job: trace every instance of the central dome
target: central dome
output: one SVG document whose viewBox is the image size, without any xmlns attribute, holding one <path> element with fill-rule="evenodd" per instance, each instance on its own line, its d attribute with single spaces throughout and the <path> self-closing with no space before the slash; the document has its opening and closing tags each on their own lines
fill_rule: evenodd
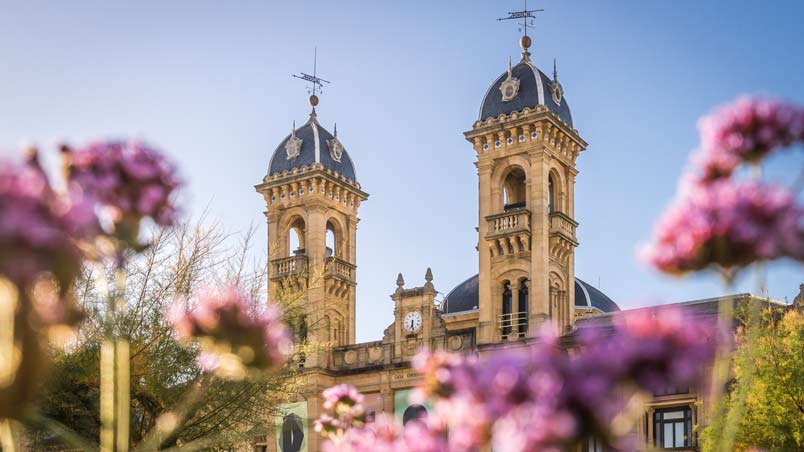
<svg viewBox="0 0 804 452">
<path fill-rule="evenodd" d="M 541 71 L 525 56 L 517 65 L 510 67 L 497 78 L 487 91 L 480 108 L 479 120 L 483 121 L 489 118 L 495 118 L 499 115 L 522 111 L 526 108 L 532 109 L 539 105 L 545 106 L 572 128 L 572 119 L 570 109 L 564 97 L 563 89 L 557 78 L 556 70 L 552 80 Z"/>
<path fill-rule="evenodd" d="M 325 168 L 329 169 L 351 180 L 356 182 L 356 175 L 353 163 L 349 155 L 337 136 L 337 126 L 333 135 L 318 123 L 315 114 L 311 114 L 310 120 L 298 129 L 294 128 L 290 134 L 279 143 L 272 156 L 269 167 L 268 176 L 299 168 L 320 164 Z"/>
</svg>

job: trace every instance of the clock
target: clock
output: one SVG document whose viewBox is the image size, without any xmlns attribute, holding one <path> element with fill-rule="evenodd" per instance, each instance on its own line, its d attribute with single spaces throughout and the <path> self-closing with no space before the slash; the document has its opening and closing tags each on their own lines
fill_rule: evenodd
<svg viewBox="0 0 804 452">
<path fill-rule="evenodd" d="M 415 332 L 420 328 L 422 323 L 422 319 L 421 314 L 417 311 L 411 311 L 406 315 L 404 319 L 403 324 L 404 329 L 411 332 Z"/>
</svg>

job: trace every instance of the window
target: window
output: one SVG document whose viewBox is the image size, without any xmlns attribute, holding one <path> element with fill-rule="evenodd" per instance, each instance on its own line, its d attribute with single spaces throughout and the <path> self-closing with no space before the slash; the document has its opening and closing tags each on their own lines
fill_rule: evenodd
<svg viewBox="0 0 804 452">
<path fill-rule="evenodd" d="M 338 242 L 336 236 L 336 229 L 334 224 L 329 220 L 326 225 L 326 231 L 325 244 L 326 248 L 325 252 L 327 257 L 336 256 L 340 256 L 340 251 L 338 248 Z"/>
<path fill-rule="evenodd" d="M 529 301 L 528 284 L 528 280 L 521 280 L 518 296 L 518 303 L 517 328 L 520 337 L 524 337 L 527 335 L 528 323 L 528 307 Z"/>
<path fill-rule="evenodd" d="M 526 178 L 525 173 L 520 167 L 515 167 L 506 177 L 503 184 L 503 210 L 507 212 L 521 209 L 526 207 Z"/>
<path fill-rule="evenodd" d="M 682 448 L 691 446 L 691 441 L 692 421 L 691 410 L 689 406 L 679 407 L 656 410 L 654 414 L 654 446 L 664 449 L 671 449 Z"/>
<path fill-rule="evenodd" d="M 552 174 L 548 177 L 548 189 L 547 198 L 548 210 L 548 214 L 555 211 L 555 187 L 554 180 Z"/>
<path fill-rule="evenodd" d="M 512 326 L 511 316 L 512 312 L 512 291 L 508 282 L 505 282 L 502 298 L 502 334 L 506 337 L 511 334 Z"/>
<path fill-rule="evenodd" d="M 597 438 L 592 437 L 587 440 L 587 446 L 584 450 L 584 452 L 604 452 L 604 450 L 601 441 Z"/>
</svg>

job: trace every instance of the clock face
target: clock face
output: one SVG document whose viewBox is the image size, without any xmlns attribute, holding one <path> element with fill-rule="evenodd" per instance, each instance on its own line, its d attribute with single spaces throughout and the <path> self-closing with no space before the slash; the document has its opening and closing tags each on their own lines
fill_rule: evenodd
<svg viewBox="0 0 804 452">
<path fill-rule="evenodd" d="M 404 319 L 403 324 L 404 329 L 411 332 L 416 331 L 421 327 L 422 321 L 421 314 L 417 311 L 412 311 L 407 314 Z"/>
</svg>

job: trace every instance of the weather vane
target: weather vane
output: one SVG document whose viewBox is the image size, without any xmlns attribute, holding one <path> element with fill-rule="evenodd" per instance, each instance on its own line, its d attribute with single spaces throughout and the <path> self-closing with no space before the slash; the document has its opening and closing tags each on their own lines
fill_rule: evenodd
<svg viewBox="0 0 804 452">
<path fill-rule="evenodd" d="M 315 106 L 318 105 L 318 100 L 317 93 L 323 92 L 323 83 L 332 83 L 317 76 L 317 47 L 314 50 L 314 69 L 312 75 L 302 72 L 298 75 L 294 74 L 291 76 L 311 83 L 307 88 L 309 93 L 311 94 L 310 99 L 310 103 L 313 108 L 313 115 L 315 112 Z"/>
<path fill-rule="evenodd" d="M 530 10 L 527 9 L 527 0 L 525 0 L 525 6 L 523 10 L 519 11 L 509 12 L 507 17 L 497 19 L 498 21 L 515 20 L 522 19 L 523 21 L 517 24 L 520 26 L 519 31 L 524 32 L 524 36 L 528 36 L 527 32 L 528 26 L 533 27 L 535 17 L 534 13 L 544 11 L 544 9 L 540 9 Z"/>
</svg>

